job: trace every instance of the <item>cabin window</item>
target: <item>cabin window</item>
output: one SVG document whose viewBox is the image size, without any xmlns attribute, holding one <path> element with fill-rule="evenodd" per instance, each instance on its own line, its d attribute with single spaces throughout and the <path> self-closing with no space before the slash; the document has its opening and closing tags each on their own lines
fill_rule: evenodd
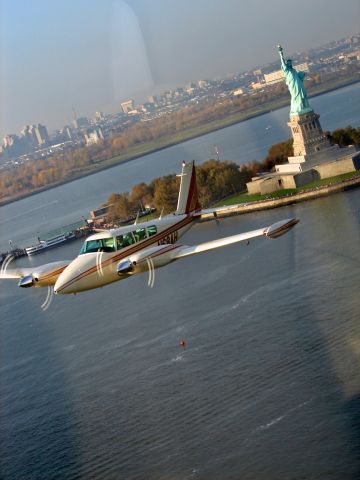
<svg viewBox="0 0 360 480">
<path fill-rule="evenodd" d="M 146 228 L 139 228 L 131 232 L 125 233 L 116 237 L 116 246 L 117 250 L 124 248 L 146 239 L 148 237 L 157 233 L 157 229 L 156 226 L 151 226 Z"/>
<path fill-rule="evenodd" d="M 117 249 L 121 249 L 129 246 L 135 243 L 136 241 L 135 236 L 133 232 L 128 232 L 121 235 L 120 235 L 116 237 Z"/>
<path fill-rule="evenodd" d="M 154 224 L 154 226 L 151 226 L 147 227 L 147 233 L 149 237 L 156 234 L 157 232 L 157 228 Z"/>
<path fill-rule="evenodd" d="M 106 238 L 102 240 L 103 245 L 102 247 L 102 251 L 108 252 L 112 252 L 115 251 L 114 238 L 110 237 L 111 238 Z"/>
<path fill-rule="evenodd" d="M 82 248 L 80 252 L 80 254 L 88 253 L 101 252 L 111 252 L 115 251 L 114 240 L 111 236 L 110 238 L 108 238 L 89 240 L 85 241 Z"/>
<path fill-rule="evenodd" d="M 116 237 L 116 246 L 117 250 L 121 250 L 119 249 L 123 248 L 123 235 L 120 235 Z"/>
<path fill-rule="evenodd" d="M 144 228 L 139 228 L 134 232 L 135 238 L 136 242 L 144 240 L 147 236 L 146 233 L 146 229 Z"/>
</svg>

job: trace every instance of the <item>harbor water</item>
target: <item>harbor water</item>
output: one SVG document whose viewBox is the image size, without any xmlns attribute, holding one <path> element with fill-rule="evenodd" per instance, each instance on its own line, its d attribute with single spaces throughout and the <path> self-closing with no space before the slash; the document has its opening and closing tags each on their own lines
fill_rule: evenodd
<svg viewBox="0 0 360 480">
<path fill-rule="evenodd" d="M 275 240 L 263 238 L 189 258 L 155 271 L 154 288 L 149 288 L 146 274 L 75 296 L 53 296 L 45 289 L 18 289 L 15 283 L 1 281 L 0 298 L 0 478 L 5 480 L 72 479 L 274 479 L 352 479 L 360 477 L 360 247 L 360 192 L 356 189 L 296 205 L 196 225 L 182 239 L 182 243 L 193 244 L 265 226 L 283 218 L 296 217 L 301 221 L 290 233 Z M 241 162 L 262 158 L 270 144 L 289 137 L 286 124 L 288 109 L 282 109 L 40 194 L 0 208 L 0 244 L 6 247 L 9 238 L 20 243 L 42 231 L 74 221 L 102 202 L 111 191 L 124 191 L 136 183 L 179 170 L 180 161 L 195 158 L 199 163 L 209 157 L 214 144 L 220 147 L 221 156 Z M 320 114 L 324 129 L 360 124 L 359 102 L 360 88 L 358 84 L 312 99 L 311 103 Z M 18 265 L 40 264 L 76 256 L 82 241 L 75 241 L 29 259 L 19 259 Z M 178 346 L 183 338 L 186 347 Z"/>
</svg>

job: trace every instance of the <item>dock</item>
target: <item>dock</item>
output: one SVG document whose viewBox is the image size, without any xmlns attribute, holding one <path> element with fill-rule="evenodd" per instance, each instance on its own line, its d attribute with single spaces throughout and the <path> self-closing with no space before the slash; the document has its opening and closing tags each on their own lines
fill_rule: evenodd
<svg viewBox="0 0 360 480">
<path fill-rule="evenodd" d="M 57 236 L 64 234 L 71 234 L 71 238 L 69 240 L 73 239 L 75 240 L 80 238 L 85 237 L 94 232 L 93 226 L 86 221 L 82 220 L 77 222 L 67 225 L 60 227 L 56 229 L 43 234 L 38 234 L 38 241 L 48 241 Z M 6 258 L 13 257 L 11 258 L 16 259 L 22 257 L 27 256 L 26 248 L 30 247 L 29 246 L 22 248 L 23 247 L 12 246 L 12 242 L 9 241 L 10 246 L 9 250 L 0 253 L 0 266 L 4 263 Z M 63 243 L 59 243 L 60 246 Z"/>
</svg>

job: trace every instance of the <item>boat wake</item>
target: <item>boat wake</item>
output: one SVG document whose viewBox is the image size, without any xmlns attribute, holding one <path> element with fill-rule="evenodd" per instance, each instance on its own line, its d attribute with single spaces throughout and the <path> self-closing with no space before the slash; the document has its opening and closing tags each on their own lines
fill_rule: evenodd
<svg viewBox="0 0 360 480">
<path fill-rule="evenodd" d="M 310 400 L 305 401 L 290 409 L 282 415 L 271 420 L 268 423 L 261 425 L 254 430 L 253 433 L 263 430 L 266 430 L 275 425 L 287 417 L 292 413 L 302 408 L 307 405 L 313 401 L 313 399 L 308 399 Z"/>
<path fill-rule="evenodd" d="M 171 362 L 175 362 L 183 360 L 183 355 L 180 354 L 175 357 L 171 359 Z"/>
</svg>

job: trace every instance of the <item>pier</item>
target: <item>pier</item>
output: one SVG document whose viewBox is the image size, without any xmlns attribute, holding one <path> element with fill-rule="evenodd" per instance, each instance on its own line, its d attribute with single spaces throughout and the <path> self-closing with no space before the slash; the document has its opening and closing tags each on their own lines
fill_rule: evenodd
<svg viewBox="0 0 360 480">
<path fill-rule="evenodd" d="M 46 242 L 60 235 L 69 235 L 68 239 L 64 243 L 71 240 L 75 240 L 86 236 L 94 232 L 93 225 L 84 220 L 82 220 L 77 222 L 67 225 L 60 227 L 59 228 L 43 234 L 38 234 L 38 243 L 42 242 Z M 27 256 L 26 248 L 29 248 L 30 246 L 23 247 L 12 246 L 12 242 L 10 240 L 9 243 L 10 247 L 8 251 L 0 252 L 0 266 L 4 263 L 5 259 L 11 257 L 15 259 L 25 256 Z M 57 244 L 61 245 L 62 243 Z"/>
</svg>

